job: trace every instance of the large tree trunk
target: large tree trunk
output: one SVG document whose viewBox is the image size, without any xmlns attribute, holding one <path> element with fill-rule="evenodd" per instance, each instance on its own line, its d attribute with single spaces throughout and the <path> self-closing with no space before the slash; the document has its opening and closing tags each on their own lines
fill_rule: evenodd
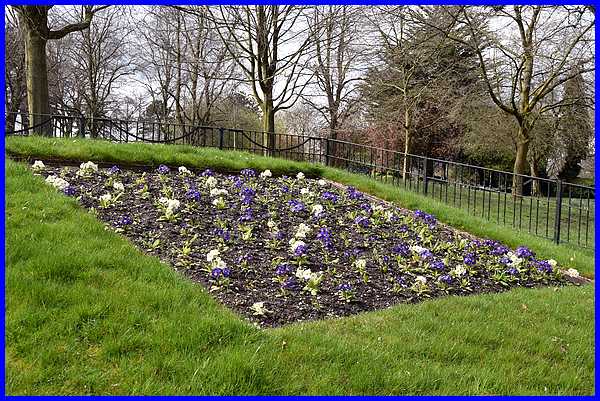
<svg viewBox="0 0 600 401">
<path fill-rule="evenodd" d="M 48 136 L 52 135 L 50 122 L 43 124 L 41 123 L 50 118 L 50 110 L 48 88 L 48 79 L 46 57 L 46 48 L 47 40 L 41 36 L 33 27 L 27 25 L 25 38 L 26 58 L 26 74 L 27 94 L 28 108 L 30 116 L 29 120 L 31 128 L 36 126 L 31 133 L 44 135 Z"/>
<path fill-rule="evenodd" d="M 263 145 L 268 149 L 264 149 L 264 156 L 273 156 L 273 152 L 275 148 L 275 113 L 273 103 L 272 94 L 265 94 L 265 98 L 262 107 L 263 114 L 262 118 L 263 126 Z"/>
<path fill-rule="evenodd" d="M 525 174 L 528 166 L 527 157 L 530 142 L 529 135 L 525 134 L 525 129 L 520 127 L 519 138 L 517 141 L 517 149 L 513 172 L 512 195 L 519 197 L 523 195 L 523 174 Z"/>
</svg>

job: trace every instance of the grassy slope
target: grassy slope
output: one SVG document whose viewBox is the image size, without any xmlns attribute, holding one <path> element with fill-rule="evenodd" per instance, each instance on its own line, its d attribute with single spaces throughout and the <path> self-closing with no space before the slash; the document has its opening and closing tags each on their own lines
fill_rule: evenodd
<svg viewBox="0 0 600 401">
<path fill-rule="evenodd" d="M 207 293 L 152 257 L 144 256 L 122 237 L 104 229 L 103 225 L 77 205 L 76 201 L 55 192 L 18 163 L 6 161 L 6 393 L 11 394 L 51 393 L 142 394 L 334 394 L 591 394 L 594 390 L 594 286 L 524 290 L 490 295 L 439 299 L 416 305 L 400 305 L 387 310 L 342 319 L 301 324 L 266 331 L 255 329 L 215 302 Z"/>
<path fill-rule="evenodd" d="M 434 214 L 443 222 L 478 236 L 499 240 L 513 248 L 525 244 L 535 250 L 539 257 L 556 259 L 561 265 L 575 268 L 588 277 L 594 277 L 594 250 L 578 248 L 564 243 L 558 246 L 547 240 L 475 217 L 467 211 L 456 208 L 412 192 L 362 176 L 313 164 L 259 156 L 243 152 L 220 151 L 216 149 L 176 145 L 126 144 L 113 144 L 103 141 L 55 139 L 39 137 L 7 137 L 5 150 L 11 154 L 32 158 L 66 158 L 76 160 L 110 161 L 116 163 L 158 164 L 165 163 L 174 166 L 185 165 L 189 167 L 218 169 L 233 171 L 248 167 L 261 170 L 268 168 L 277 174 L 295 174 L 298 170 L 310 175 L 320 175 L 333 180 L 357 187 L 362 190 L 410 209 L 421 209 Z"/>
</svg>

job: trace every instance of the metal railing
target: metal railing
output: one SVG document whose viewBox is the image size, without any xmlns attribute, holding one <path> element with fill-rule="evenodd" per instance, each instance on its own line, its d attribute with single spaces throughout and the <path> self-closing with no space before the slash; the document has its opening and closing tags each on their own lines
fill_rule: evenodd
<svg viewBox="0 0 600 401">
<path fill-rule="evenodd" d="M 13 118 L 6 128 L 6 135 L 19 135 L 42 134 L 57 137 L 99 138 L 115 142 L 138 142 L 183 144 L 231 150 L 239 150 L 296 160 L 323 164 L 367 175 L 379 180 L 419 193 L 456 207 L 468 210 L 473 215 L 503 225 L 560 243 L 568 243 L 587 248 L 595 248 L 594 228 L 595 224 L 595 188 L 562 181 L 517 174 L 522 186 L 521 196 L 512 196 L 515 175 L 511 172 L 497 170 L 456 162 L 403 153 L 398 151 L 317 136 L 271 133 L 217 127 L 142 121 L 129 121 L 114 119 L 58 115 L 36 116 L 37 123 L 30 126 L 26 117 L 6 115 Z M 269 148 L 266 143 L 275 144 Z"/>
</svg>

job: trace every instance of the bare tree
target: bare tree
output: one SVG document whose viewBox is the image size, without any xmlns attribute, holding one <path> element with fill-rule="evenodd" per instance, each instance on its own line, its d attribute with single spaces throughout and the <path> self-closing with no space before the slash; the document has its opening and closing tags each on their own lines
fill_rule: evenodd
<svg viewBox="0 0 600 401">
<path fill-rule="evenodd" d="M 25 55 L 23 31 L 18 18 L 13 9 L 8 9 L 5 22 L 5 109 L 6 112 L 5 131 L 14 131 L 18 113 L 21 109 L 26 98 L 25 72 Z"/>
<path fill-rule="evenodd" d="M 275 148 L 275 112 L 292 107 L 310 80 L 302 74 L 308 64 L 305 55 L 310 43 L 310 38 L 303 23 L 304 8 L 295 6 L 259 5 L 257 6 L 228 6 L 208 7 L 207 9 L 228 52 L 242 70 L 255 98 L 262 111 L 264 143 L 269 151 Z M 281 88 L 276 93 L 276 85 Z"/>
<path fill-rule="evenodd" d="M 525 174 L 527 169 L 527 158 L 535 123 L 541 115 L 564 104 L 562 99 L 552 102 L 543 101 L 558 87 L 577 76 L 571 69 L 574 59 L 583 66 L 580 73 L 588 73 L 594 70 L 593 29 L 595 22 L 593 14 L 588 7 L 581 6 L 501 6 L 489 8 L 465 7 L 445 9 L 452 18 L 451 24 L 439 28 L 451 38 L 465 44 L 475 51 L 479 59 L 482 77 L 492 100 L 497 107 L 515 118 L 519 127 L 514 134 L 517 143 L 512 194 L 519 197 L 523 192 L 523 180 L 520 174 Z M 458 25 L 465 27 L 471 32 L 468 39 L 457 37 L 448 31 Z"/>
<path fill-rule="evenodd" d="M 87 29 L 96 13 L 109 6 L 83 6 L 83 18 L 76 22 L 68 23 L 57 29 L 49 27 L 49 12 L 53 6 L 32 6 L 21 5 L 12 7 L 19 13 L 21 23 L 25 30 L 25 42 L 27 74 L 26 74 L 28 106 L 28 110 L 30 114 L 30 123 L 34 126 L 42 124 L 46 115 L 50 114 L 50 107 L 49 103 L 46 46 L 48 41 L 62 38 L 71 33 Z M 41 131 L 49 135 L 51 126 L 46 123 Z"/>
</svg>

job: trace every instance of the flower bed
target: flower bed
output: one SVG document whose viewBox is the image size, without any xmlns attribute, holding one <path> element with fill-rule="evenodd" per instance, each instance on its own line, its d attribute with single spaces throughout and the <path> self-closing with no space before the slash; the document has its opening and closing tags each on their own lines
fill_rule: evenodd
<svg viewBox="0 0 600 401">
<path fill-rule="evenodd" d="M 268 170 L 259 174 L 249 168 L 236 176 L 213 173 L 209 170 L 196 174 L 183 167 L 174 172 L 165 166 L 143 173 L 112 168 L 100 169 L 90 162 L 74 167 L 48 167 L 37 161 L 31 169 L 68 196 L 73 196 L 116 231 L 125 236 L 147 253 L 157 256 L 193 280 L 199 282 L 224 304 L 253 321 L 268 327 L 298 321 L 348 315 L 387 307 L 402 302 L 417 302 L 432 297 L 504 291 L 512 287 L 528 287 L 566 284 L 576 271 L 563 276 L 553 260 L 538 260 L 533 252 L 522 246 L 513 251 L 495 241 L 476 239 L 441 224 L 432 216 L 420 211 L 408 211 L 367 196 L 351 187 L 342 187 L 323 180 L 306 179 L 301 172 L 295 177 L 272 177 Z"/>
</svg>

